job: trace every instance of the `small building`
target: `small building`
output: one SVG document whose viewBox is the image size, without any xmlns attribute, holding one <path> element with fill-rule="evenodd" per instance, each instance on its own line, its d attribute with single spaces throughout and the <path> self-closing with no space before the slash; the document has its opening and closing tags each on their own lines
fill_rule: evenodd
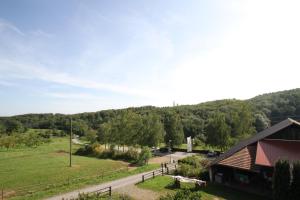
<svg viewBox="0 0 300 200">
<path fill-rule="evenodd" d="M 219 183 L 243 189 L 244 187 L 248 190 L 254 189 L 256 192 L 258 190 L 266 193 L 271 190 L 274 167 L 275 163 L 280 159 L 285 159 L 291 162 L 298 160 L 300 160 L 300 123 L 289 118 L 261 132 L 246 140 L 239 143 L 210 163 L 209 169 L 210 181 Z"/>
</svg>

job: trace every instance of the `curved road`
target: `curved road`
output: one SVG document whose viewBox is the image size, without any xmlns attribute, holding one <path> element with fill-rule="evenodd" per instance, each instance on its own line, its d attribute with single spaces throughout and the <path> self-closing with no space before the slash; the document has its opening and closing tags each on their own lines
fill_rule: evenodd
<svg viewBox="0 0 300 200">
<path fill-rule="evenodd" d="M 85 188 L 83 188 L 70 192 L 44 199 L 47 200 L 63 200 L 61 199 L 67 200 L 78 197 L 79 192 L 80 193 L 86 193 L 93 192 L 106 187 L 112 186 L 112 191 L 116 190 L 115 189 L 123 187 L 129 185 L 135 184 L 141 181 L 142 179 L 142 175 L 145 174 L 152 172 L 154 170 L 150 171 L 134 175 L 123 178 L 116 180 L 97 185 L 93 186 L 89 186 Z M 194 154 L 192 153 L 176 152 L 172 154 L 171 153 L 172 159 L 177 160 Z M 164 157 L 169 158 L 171 154 L 163 156 Z"/>
<path fill-rule="evenodd" d="M 142 175 L 150 172 L 145 172 L 143 173 L 142 173 L 119 179 L 114 181 L 108 182 L 101 184 L 80 189 L 67 193 L 55 196 L 45 199 L 46 200 L 63 200 L 61 199 L 67 200 L 69 199 L 78 197 L 78 194 L 81 193 L 86 193 L 93 192 L 106 187 L 112 186 L 112 190 L 123 187 L 128 185 L 135 184 L 141 181 L 142 179 Z"/>
</svg>

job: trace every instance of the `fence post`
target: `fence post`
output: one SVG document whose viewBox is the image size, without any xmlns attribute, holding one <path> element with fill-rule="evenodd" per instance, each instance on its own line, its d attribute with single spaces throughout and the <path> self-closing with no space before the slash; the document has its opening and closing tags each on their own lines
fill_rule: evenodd
<svg viewBox="0 0 300 200">
<path fill-rule="evenodd" d="M 144 182 L 144 175 L 142 175 L 142 182 Z"/>
<path fill-rule="evenodd" d="M 155 171 L 153 171 L 153 179 L 155 176 Z"/>
<path fill-rule="evenodd" d="M 4 190 L 5 189 L 1 188 L 1 192 L 2 200 L 4 200 Z"/>
<path fill-rule="evenodd" d="M 112 192 L 112 186 L 109 186 L 109 195 L 111 198 Z"/>
<path fill-rule="evenodd" d="M 169 174 L 169 167 L 165 168 L 167 169 L 167 174 Z"/>
</svg>

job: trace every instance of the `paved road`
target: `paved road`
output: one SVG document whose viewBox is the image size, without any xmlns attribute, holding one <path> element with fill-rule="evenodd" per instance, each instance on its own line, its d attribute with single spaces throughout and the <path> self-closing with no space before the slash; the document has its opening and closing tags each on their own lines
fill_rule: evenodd
<svg viewBox="0 0 300 200">
<path fill-rule="evenodd" d="M 86 193 L 91 192 L 107 187 L 112 186 L 112 190 L 123 187 L 128 185 L 135 184 L 141 181 L 142 177 L 142 175 L 150 172 L 146 172 L 142 173 L 119 179 L 114 181 L 104 183 L 99 185 L 91 186 L 73 191 L 68 193 L 63 194 L 48 198 L 45 200 L 62 200 L 64 197 L 64 200 L 68 200 L 69 199 L 78 197 L 78 194 L 81 193 Z"/>
<path fill-rule="evenodd" d="M 78 197 L 78 194 L 81 193 L 86 193 L 93 192 L 106 187 L 112 186 L 112 190 L 114 190 L 118 188 L 122 188 L 122 187 L 130 185 L 135 184 L 141 181 L 142 177 L 142 175 L 153 171 L 148 171 L 150 172 L 146 172 L 134 175 L 116 180 L 114 181 L 108 182 L 101 184 L 80 189 L 67 193 L 59 195 L 45 199 L 46 200 L 63 200 L 61 199 L 67 200 L 69 199 Z M 194 154 L 190 153 L 178 152 L 176 152 L 172 154 L 171 153 L 172 159 L 177 160 Z M 165 158 L 169 158 L 170 154 L 165 156 L 167 157 Z"/>
</svg>

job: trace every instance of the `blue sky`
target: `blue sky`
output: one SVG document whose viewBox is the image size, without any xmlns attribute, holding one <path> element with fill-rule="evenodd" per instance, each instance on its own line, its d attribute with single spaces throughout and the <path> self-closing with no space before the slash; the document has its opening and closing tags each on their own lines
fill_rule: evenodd
<svg viewBox="0 0 300 200">
<path fill-rule="evenodd" d="M 173 101 L 179 104 L 191 104 L 211 100 L 226 98 L 236 98 L 245 99 L 263 93 L 299 87 L 300 83 L 298 76 L 300 64 L 299 58 L 300 52 L 299 3 L 295 1 L 233 1 L 168 0 L 160 1 L 156 0 L 136 1 L 113 0 L 109 1 L 99 0 L 82 1 L 38 0 L 2 0 L 0 4 L 0 112 L 2 116 L 26 113 L 72 113 L 94 111 L 105 109 L 147 105 L 164 106 L 172 105 Z"/>
</svg>

